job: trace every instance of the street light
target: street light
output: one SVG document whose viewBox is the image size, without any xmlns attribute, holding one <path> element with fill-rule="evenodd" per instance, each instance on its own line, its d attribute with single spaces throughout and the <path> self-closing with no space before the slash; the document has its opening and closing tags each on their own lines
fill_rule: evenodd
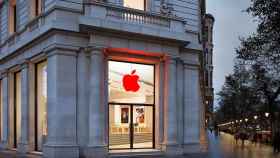
<svg viewBox="0 0 280 158">
<path fill-rule="evenodd" d="M 242 122 L 242 120 L 239 121 Z"/>
<path fill-rule="evenodd" d="M 259 118 L 258 117 L 256 114 L 254 117 L 255 120 Z"/>
<path fill-rule="evenodd" d="M 236 120 L 236 123 L 238 123 L 238 120 Z"/>
<path fill-rule="evenodd" d="M 248 122 L 248 118 L 245 118 L 245 122 Z"/>
<path fill-rule="evenodd" d="M 269 113 L 267 111 L 265 114 L 266 117 L 269 117 Z"/>
</svg>

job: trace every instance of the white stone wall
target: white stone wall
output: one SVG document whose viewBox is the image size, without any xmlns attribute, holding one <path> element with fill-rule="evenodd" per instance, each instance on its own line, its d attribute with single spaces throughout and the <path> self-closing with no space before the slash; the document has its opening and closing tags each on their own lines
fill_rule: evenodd
<svg viewBox="0 0 280 158">
<path fill-rule="evenodd" d="M 17 21 L 18 19 L 17 26 L 18 30 L 21 30 L 29 21 L 29 4 L 27 0 L 17 0 Z"/>
<path fill-rule="evenodd" d="M 6 2 L 0 6 L 0 43 L 2 43 L 8 36 L 8 6 Z M 1 50 L 0 52 L 1 54 Z"/>
<path fill-rule="evenodd" d="M 183 0 L 167 1 L 174 9 L 173 13 L 185 19 L 192 18 L 193 22 L 187 23 L 187 31 L 194 32 L 186 34 L 180 33 L 184 38 L 175 37 L 173 40 L 168 37 L 175 36 L 170 30 L 177 31 L 173 28 L 162 32 L 163 36 L 150 36 L 151 31 L 156 32 L 157 28 L 152 28 L 134 25 L 130 32 L 112 32 L 105 30 L 98 31 L 91 28 L 84 32 L 80 26 L 81 6 L 78 1 L 44 0 L 44 12 L 49 12 L 34 30 L 27 32 L 15 40 L 15 43 L 9 42 L 0 48 L 0 71 L 3 84 L 3 105 L 5 113 L 3 121 L 5 128 L 0 146 L 5 149 L 11 147 L 13 135 L 12 127 L 13 123 L 12 111 L 13 101 L 13 84 L 12 75 L 15 67 L 22 72 L 22 87 L 21 91 L 22 101 L 22 136 L 18 151 L 24 153 L 34 150 L 34 103 L 35 97 L 34 92 L 35 64 L 43 60 L 48 60 L 48 138 L 43 150 L 44 157 L 76 157 L 80 156 L 93 157 L 103 157 L 108 154 L 108 136 L 106 131 L 108 130 L 107 93 L 106 63 L 108 59 L 132 60 L 156 64 L 156 132 L 156 148 L 170 155 L 186 153 L 200 150 L 201 117 L 202 107 L 199 77 L 199 56 L 201 51 L 196 32 L 200 26 L 195 24 L 195 19 L 199 17 L 199 0 Z M 8 37 L 7 20 L 5 5 L 3 5 L 4 9 L 1 9 L 0 38 L 4 39 Z M 140 52 L 148 52 L 148 54 L 122 53 L 104 54 L 103 48 L 124 48 Z M 26 8 L 24 0 L 18 0 L 21 15 L 19 19 L 22 28 L 28 21 L 29 15 L 25 14 Z M 158 10 L 159 0 L 149 2 L 152 12 Z M 134 27 L 143 31 L 141 35 L 137 34 Z M 71 9 L 50 9 L 54 7 L 67 7 Z M 110 23 L 107 27 L 112 28 L 117 23 Z M 183 45 L 189 41 L 190 45 Z M 121 1 L 113 1 L 120 4 Z M 189 26 L 196 27 L 196 30 Z M 129 26 L 124 24 L 119 26 Z"/>
<path fill-rule="evenodd" d="M 167 0 L 167 4 L 172 8 L 172 13 L 177 16 L 180 17 L 184 18 L 186 22 L 186 28 L 188 31 L 199 32 L 200 32 L 200 1 L 198 0 Z M 160 8 L 161 0 L 153 0 L 154 5 L 153 6 L 153 11 L 160 12 Z"/>
</svg>

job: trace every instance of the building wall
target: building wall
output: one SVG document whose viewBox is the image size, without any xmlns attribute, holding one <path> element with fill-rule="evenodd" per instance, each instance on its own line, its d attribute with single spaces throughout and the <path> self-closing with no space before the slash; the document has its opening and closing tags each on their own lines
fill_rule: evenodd
<svg viewBox="0 0 280 158">
<path fill-rule="evenodd" d="M 167 3 L 171 10 L 173 15 L 183 18 L 186 22 L 186 30 L 196 32 L 200 32 L 200 20 L 201 22 L 200 15 L 200 1 L 198 0 L 174 0 L 172 1 L 168 1 Z M 17 0 L 17 5 L 18 29 L 21 30 L 27 24 L 30 19 L 29 12 L 28 10 L 30 6 L 29 1 L 23 0 Z M 59 5 L 63 6 L 68 5 L 71 3 L 77 5 L 82 3 L 82 0 L 76 1 L 67 1 L 67 2 L 60 0 L 44 0 L 42 6 L 44 11 L 46 11 L 55 6 L 55 5 Z M 2 7 L 1 12 L 3 12 L 6 14 L 1 14 L 1 18 L 2 24 L 1 28 L 3 36 L 2 34 L 2 39 L 5 39 L 8 35 L 8 18 L 7 13 L 8 5 L 8 1 L 1 2 L 4 3 Z M 160 13 L 160 9 L 161 1 L 159 0 L 152 0 L 147 3 L 150 4 L 150 10 L 153 11 Z M 123 2 L 116 0 L 112 1 L 112 2 L 117 4 L 121 4 Z"/>
<path fill-rule="evenodd" d="M 184 18 L 184 19 L 186 22 L 186 30 L 196 32 L 200 32 L 200 9 L 200 1 L 198 0 L 171 0 L 167 1 L 168 6 L 171 7 L 172 13 L 177 16 L 180 17 Z M 156 12 L 160 12 L 160 8 L 161 0 L 154 0 L 154 9 Z"/>
<path fill-rule="evenodd" d="M 20 30 L 28 23 L 29 19 L 29 4 L 27 0 L 17 0 L 17 14 L 18 20 L 17 24 L 18 24 L 17 28 Z"/>
<path fill-rule="evenodd" d="M 207 118 L 209 122 L 207 123 L 211 124 L 211 120 L 212 118 L 211 116 L 213 112 L 214 97 L 213 80 L 213 46 L 214 48 L 213 41 L 213 33 L 214 21 L 215 21 L 214 17 L 210 14 L 206 14 L 204 18 L 204 45 L 205 53 L 204 57 L 205 65 L 205 72 L 204 76 L 205 80 L 206 96 L 206 100 Z"/>
<path fill-rule="evenodd" d="M 200 56 L 202 52 L 202 47 L 199 41 L 200 19 L 199 2 L 194 0 L 179 1 L 170 1 L 173 16 L 160 15 L 152 13 L 148 14 L 135 11 L 136 13 L 167 22 L 169 26 L 163 26 L 156 24 L 142 24 L 112 17 L 108 18 L 108 9 L 126 11 L 126 9 L 108 5 L 86 5 L 84 11 L 80 1 L 45 0 L 43 6 L 44 13 L 39 17 L 31 22 L 27 4 L 25 0 L 18 0 L 20 32 L 8 38 L 8 25 L 7 14 L 3 15 L 4 9 L 1 9 L 1 38 L 6 40 L 2 40 L 0 46 L 0 75 L 4 82 L 4 94 L 9 100 L 9 104 L 13 105 L 12 91 L 8 88 L 13 86 L 10 76 L 16 71 L 21 70 L 23 84 L 22 97 L 28 99 L 23 101 L 22 122 L 22 136 L 18 151 L 24 153 L 34 150 L 34 116 L 31 112 L 34 99 L 34 68 L 37 63 L 43 60 L 47 60 L 48 66 L 48 138 L 43 150 L 44 157 L 76 157 L 80 156 L 89 157 L 104 157 L 108 152 L 107 147 L 108 137 L 105 133 L 108 129 L 107 119 L 108 115 L 105 108 L 107 104 L 106 81 L 106 61 L 111 58 L 129 61 L 137 61 L 147 63 L 151 62 L 156 64 L 159 79 L 157 83 L 156 127 L 156 147 L 165 154 L 170 155 L 194 152 L 201 152 L 200 134 L 203 129 L 202 123 L 203 119 L 202 93 L 200 87 Z M 0 147 L 4 149 L 10 148 L 13 134 L 6 131 L 6 137 L 0 142 Z M 128 52 L 117 52 L 110 55 L 103 52 L 107 48 L 125 48 Z M 152 9 L 158 9 L 159 2 L 155 0 L 150 5 Z M 4 127 L 12 127 L 12 120 L 5 123 Z M 4 117 L 12 119 L 10 110 Z M 122 1 L 111 1 L 120 5 Z M 96 84 L 96 80 L 100 80 L 101 84 Z M 5 108 L 9 107 L 5 100 Z M 7 6 L 7 1 L 3 7 Z"/>
<path fill-rule="evenodd" d="M 1 24 L 0 29 L 0 43 L 2 43 L 8 36 L 8 6 L 5 4 L 1 4 L 0 7 L 1 7 L 0 12 L 0 26 Z"/>
</svg>

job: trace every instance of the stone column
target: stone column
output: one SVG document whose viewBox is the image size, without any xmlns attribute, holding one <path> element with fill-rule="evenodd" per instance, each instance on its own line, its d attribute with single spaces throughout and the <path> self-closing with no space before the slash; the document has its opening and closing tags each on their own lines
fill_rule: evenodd
<svg viewBox="0 0 280 158">
<path fill-rule="evenodd" d="M 77 145 L 77 118 L 76 113 L 77 105 L 76 107 L 77 99 L 76 100 L 77 92 L 77 88 L 76 56 L 76 52 L 67 50 L 60 50 L 56 49 L 48 54 L 47 63 L 47 133 L 47 141 L 43 148 L 43 153 L 44 157 L 53 158 L 60 158 L 64 157 L 71 158 L 79 158 L 79 149 Z"/>
<path fill-rule="evenodd" d="M 183 64 L 181 60 L 178 60 L 177 65 L 177 106 L 178 128 L 178 135 L 177 140 L 178 138 L 178 142 L 181 146 L 183 143 L 183 135 L 184 128 L 183 130 L 184 124 L 184 90 L 184 75 Z"/>
<path fill-rule="evenodd" d="M 78 116 L 77 119 L 78 125 L 77 123 L 78 131 L 78 143 L 80 147 L 80 156 L 84 158 L 86 153 L 85 148 L 86 150 L 88 144 L 89 126 L 89 88 L 89 73 L 90 75 L 89 66 L 89 62 L 90 60 L 87 52 L 86 54 L 84 49 L 81 49 L 78 55 L 77 72 L 78 75 L 77 80 L 78 90 L 77 101 L 78 105 L 77 108 L 77 112 Z"/>
<path fill-rule="evenodd" d="M 186 62 L 184 65 L 184 153 L 191 153 L 200 152 L 200 111 L 201 103 L 200 98 L 199 71 L 199 67 L 194 65 L 188 65 Z"/>
<path fill-rule="evenodd" d="M 0 149 L 2 149 L 4 150 L 8 148 L 9 138 L 9 108 L 8 99 L 9 101 L 8 94 L 8 76 L 7 72 L 6 72 L 2 74 L 2 84 L 1 82 L 2 88 L 1 94 L 2 92 L 2 114 L 1 118 L 2 122 L 2 131 Z"/>
<path fill-rule="evenodd" d="M 107 133 L 105 129 L 105 110 L 107 106 L 104 101 L 104 94 L 105 89 L 104 84 L 104 64 L 102 50 L 98 48 L 92 48 L 91 52 L 90 75 L 90 91 L 89 114 L 89 141 L 87 155 L 88 158 L 101 158 L 106 157 L 107 152 L 107 144 L 105 141 L 105 134 Z"/>
<path fill-rule="evenodd" d="M 29 72 L 28 63 L 24 63 L 22 66 L 21 73 L 21 136 L 19 144 L 19 150 L 17 150 L 21 153 L 27 153 L 29 150 Z"/>
<path fill-rule="evenodd" d="M 169 155 L 180 154 L 178 150 L 177 133 L 177 100 L 176 93 L 177 95 L 176 79 L 177 81 L 176 72 L 176 59 L 174 58 L 168 58 L 166 62 L 166 65 L 165 70 L 166 68 L 165 77 L 165 101 L 164 114 L 165 112 L 164 119 L 165 119 L 164 124 L 164 143 L 163 148 L 165 151 L 167 155 Z"/>
</svg>

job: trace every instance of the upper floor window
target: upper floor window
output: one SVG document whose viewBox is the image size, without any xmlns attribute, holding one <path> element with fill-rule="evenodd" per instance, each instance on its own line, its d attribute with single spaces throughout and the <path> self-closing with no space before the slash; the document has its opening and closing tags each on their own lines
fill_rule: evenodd
<svg viewBox="0 0 280 158">
<path fill-rule="evenodd" d="M 11 34 L 17 31 L 17 9 L 16 0 L 10 0 L 9 3 L 10 1 L 9 6 L 9 33 Z"/>
<path fill-rule="evenodd" d="M 141 10 L 144 10 L 142 11 L 146 10 L 146 0 L 123 0 L 124 6 L 130 8 Z"/>
<path fill-rule="evenodd" d="M 31 10 L 31 17 L 33 18 L 41 14 L 42 10 L 42 6 L 41 8 L 42 4 L 42 0 L 32 0 L 31 3 L 31 7 L 32 5 Z"/>
</svg>

